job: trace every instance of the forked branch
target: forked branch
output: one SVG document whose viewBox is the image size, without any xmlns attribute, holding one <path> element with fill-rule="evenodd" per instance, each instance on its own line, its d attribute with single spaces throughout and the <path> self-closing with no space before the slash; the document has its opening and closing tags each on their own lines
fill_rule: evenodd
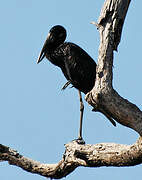
<svg viewBox="0 0 142 180">
<path fill-rule="evenodd" d="M 86 98 L 87 102 L 93 106 L 95 111 L 99 111 L 111 119 L 115 120 L 119 123 L 125 126 L 129 127 L 133 129 L 141 135 L 142 135 L 142 112 L 137 106 L 120 96 L 113 88 L 112 84 L 113 74 L 112 70 L 113 66 L 113 51 L 118 49 L 117 48 L 121 38 L 122 29 L 125 18 L 130 2 L 130 0 L 106 0 L 103 7 L 99 18 L 98 23 L 94 23 L 96 24 L 100 34 L 100 43 L 97 70 L 95 85 L 92 91 L 87 94 Z"/>
</svg>

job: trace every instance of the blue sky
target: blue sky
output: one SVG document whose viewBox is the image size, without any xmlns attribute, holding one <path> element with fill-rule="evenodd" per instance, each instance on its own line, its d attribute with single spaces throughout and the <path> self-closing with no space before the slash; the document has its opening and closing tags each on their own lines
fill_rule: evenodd
<svg viewBox="0 0 142 180">
<path fill-rule="evenodd" d="M 10 1 L 6 0 L 1 2 L 0 10 L 1 28 L 1 37 L 0 50 L 1 54 L 0 77 L 1 86 L 0 91 L 0 117 L 1 121 L 0 142 L 17 150 L 22 154 L 26 156 L 44 163 L 56 163 L 61 159 L 64 151 L 64 144 L 76 138 L 78 134 L 79 120 L 79 106 L 78 93 L 76 89 L 69 88 L 63 92 L 61 88 L 66 81 L 59 68 L 54 66 L 45 59 L 38 66 L 36 63 L 37 58 L 50 28 L 57 24 L 63 25 L 67 30 L 68 35 L 67 40 L 75 43 L 79 45 L 89 53 L 97 63 L 99 40 L 99 34 L 95 26 L 90 24 L 91 21 L 97 21 L 104 0 L 77 1 L 55 0 L 50 1 L 44 0 L 40 1 L 28 0 L 22 1 L 16 0 Z M 141 54 L 141 43 L 142 39 L 141 32 L 142 27 L 141 20 L 141 11 L 142 1 L 132 1 L 127 15 L 120 44 L 117 52 L 114 57 L 113 82 L 115 88 L 120 95 L 134 103 L 141 109 L 141 94 L 142 90 L 141 77 L 141 69 L 142 65 Z M 137 133 L 130 129 L 118 124 L 116 128 L 112 126 L 108 120 L 101 114 L 92 112 L 90 107 L 85 101 L 85 111 L 83 129 L 83 135 L 86 143 L 92 144 L 104 142 L 112 142 L 124 144 L 131 144 L 135 142 L 138 137 Z M 78 168 L 65 179 L 71 180 L 78 179 L 94 179 L 101 180 L 112 179 L 119 180 L 121 179 L 138 180 L 141 175 L 141 165 L 133 167 L 117 168 L 104 167 L 98 168 Z M 11 179 L 18 180 L 23 180 L 27 179 L 34 180 L 41 180 L 45 178 L 38 175 L 34 175 L 26 172 L 17 167 L 9 166 L 7 162 L 0 163 L 0 179 L 5 180 Z"/>
</svg>

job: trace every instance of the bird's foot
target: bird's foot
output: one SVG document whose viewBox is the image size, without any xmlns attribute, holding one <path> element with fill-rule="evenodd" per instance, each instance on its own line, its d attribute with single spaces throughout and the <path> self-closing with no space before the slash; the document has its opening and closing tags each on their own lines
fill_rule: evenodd
<svg viewBox="0 0 142 180">
<path fill-rule="evenodd" d="M 80 137 L 77 139 L 72 140 L 76 142 L 79 144 L 84 145 L 85 143 L 85 142 L 82 137 Z"/>
</svg>

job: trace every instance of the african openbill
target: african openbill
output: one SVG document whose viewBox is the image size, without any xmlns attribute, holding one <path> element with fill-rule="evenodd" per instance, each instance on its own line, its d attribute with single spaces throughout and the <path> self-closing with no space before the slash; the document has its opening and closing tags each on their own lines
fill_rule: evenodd
<svg viewBox="0 0 142 180">
<path fill-rule="evenodd" d="M 85 94 L 89 92 L 93 87 L 95 82 L 96 74 L 96 64 L 94 60 L 81 48 L 77 45 L 73 43 L 69 42 L 65 42 L 66 36 L 66 32 L 65 28 L 59 25 L 55 25 L 57 26 L 52 27 L 49 32 L 47 38 L 45 42 L 38 58 L 37 63 L 41 62 L 44 57 L 46 57 L 50 62 L 59 67 L 60 67 L 63 73 L 67 80 L 67 82 L 63 87 L 62 89 L 64 89 L 70 84 L 71 84 L 79 91 L 80 105 L 80 122 L 79 135 L 78 140 L 83 140 L 82 137 L 82 123 L 84 106 L 83 103 L 81 93 L 82 92 Z"/>
</svg>

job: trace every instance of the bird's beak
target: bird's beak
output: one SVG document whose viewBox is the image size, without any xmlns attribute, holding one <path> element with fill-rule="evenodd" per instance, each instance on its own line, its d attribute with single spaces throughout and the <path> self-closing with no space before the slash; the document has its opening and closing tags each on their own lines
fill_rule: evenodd
<svg viewBox="0 0 142 180">
<path fill-rule="evenodd" d="M 39 55 L 37 60 L 37 64 L 41 62 L 45 56 L 46 52 L 45 54 L 46 48 L 46 41 Z"/>
<path fill-rule="evenodd" d="M 45 56 L 45 47 L 43 47 L 41 51 L 37 60 L 37 64 L 41 62 Z"/>
<path fill-rule="evenodd" d="M 41 51 L 37 60 L 37 64 L 41 62 L 45 56 L 46 55 L 46 51 L 48 46 L 49 36 L 50 38 L 50 34 L 49 32 L 46 40 Z"/>
</svg>

